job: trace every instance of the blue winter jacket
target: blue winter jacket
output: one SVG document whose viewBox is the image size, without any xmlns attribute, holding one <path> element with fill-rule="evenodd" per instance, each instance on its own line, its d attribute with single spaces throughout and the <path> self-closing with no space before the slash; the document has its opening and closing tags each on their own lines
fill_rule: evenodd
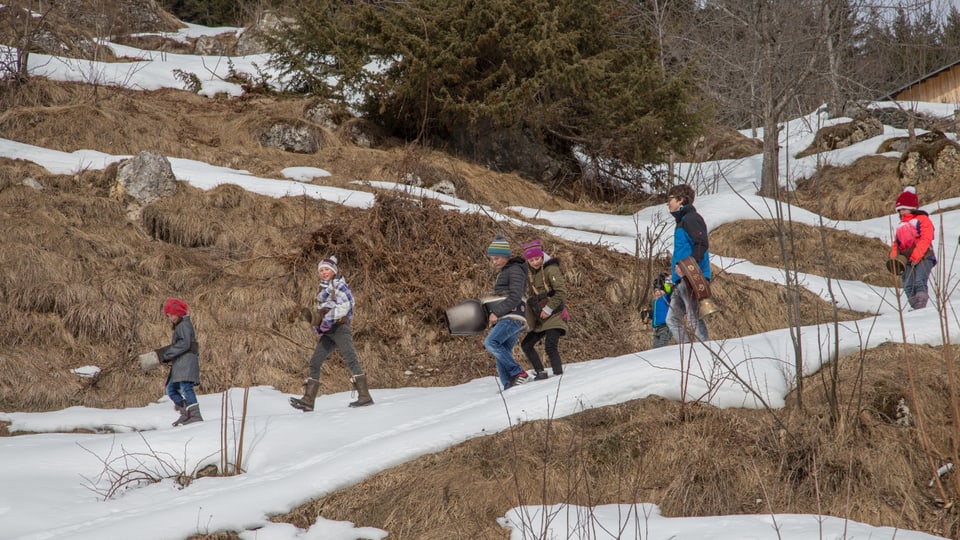
<svg viewBox="0 0 960 540">
<path fill-rule="evenodd" d="M 696 211 L 693 205 L 688 204 L 671 213 L 675 218 L 677 223 L 674 235 L 674 246 L 672 260 L 672 277 L 673 283 L 679 283 L 681 278 L 676 271 L 677 264 L 682 260 L 692 256 L 697 261 L 705 279 L 711 279 L 709 247 L 707 228 L 703 219 Z"/>
<path fill-rule="evenodd" d="M 651 324 L 652 328 L 657 328 L 665 324 L 670 301 L 670 294 L 665 294 L 653 300 Z"/>
</svg>

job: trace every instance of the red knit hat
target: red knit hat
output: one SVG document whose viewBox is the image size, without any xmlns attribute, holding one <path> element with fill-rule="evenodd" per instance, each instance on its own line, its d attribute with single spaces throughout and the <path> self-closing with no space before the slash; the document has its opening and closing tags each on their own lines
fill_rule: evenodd
<svg viewBox="0 0 960 540">
<path fill-rule="evenodd" d="M 187 313 L 188 309 L 188 305 L 180 299 L 174 298 L 169 298 L 166 302 L 163 308 L 163 313 L 166 315 L 171 315 L 180 317 L 184 317 Z"/>
<path fill-rule="evenodd" d="M 914 186 L 907 186 L 899 196 L 897 197 L 895 205 L 895 212 L 904 209 L 914 210 L 919 208 L 919 201 Z"/>
</svg>

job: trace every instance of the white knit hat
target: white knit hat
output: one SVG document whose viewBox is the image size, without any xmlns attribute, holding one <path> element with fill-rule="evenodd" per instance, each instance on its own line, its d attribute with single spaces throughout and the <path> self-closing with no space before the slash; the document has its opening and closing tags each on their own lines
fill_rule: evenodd
<svg viewBox="0 0 960 540">
<path fill-rule="evenodd" d="M 338 265 L 338 259 L 334 256 L 330 256 L 320 261 L 318 265 L 318 273 L 322 268 L 327 268 L 333 271 L 335 275 L 339 274 Z"/>
</svg>

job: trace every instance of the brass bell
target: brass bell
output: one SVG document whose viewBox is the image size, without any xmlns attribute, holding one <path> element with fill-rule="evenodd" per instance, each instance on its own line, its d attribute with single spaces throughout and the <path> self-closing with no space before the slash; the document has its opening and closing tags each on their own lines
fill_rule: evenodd
<svg viewBox="0 0 960 540">
<path fill-rule="evenodd" d="M 908 260 L 906 256 L 902 254 L 898 254 L 895 258 L 889 259 L 886 263 L 886 267 L 888 271 L 897 276 L 902 275 L 905 270 Z"/>
<path fill-rule="evenodd" d="M 702 318 L 721 311 L 721 309 L 717 303 L 711 298 L 706 298 L 698 302 L 699 315 Z"/>
</svg>

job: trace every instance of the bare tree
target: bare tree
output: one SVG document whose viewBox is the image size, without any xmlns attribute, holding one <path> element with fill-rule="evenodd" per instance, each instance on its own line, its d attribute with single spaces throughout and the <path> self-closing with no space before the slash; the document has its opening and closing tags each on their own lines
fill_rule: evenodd
<svg viewBox="0 0 960 540">
<path fill-rule="evenodd" d="M 14 1 L 0 5 L 0 40 L 11 48 L 4 50 L 0 50 L 0 79 L 12 84 L 17 87 L 23 85 L 29 78 L 28 66 L 29 54 L 35 43 L 41 36 L 45 29 L 48 17 L 54 9 L 55 2 Z"/>
<path fill-rule="evenodd" d="M 774 0 L 720 0 L 706 4 L 700 15 L 702 22 L 698 42 L 706 85 L 718 99 L 722 106 L 741 113 L 741 118 L 758 120 L 750 123 L 762 125 L 763 155 L 760 194 L 777 197 L 779 191 L 779 156 L 778 127 L 789 107 L 798 101 L 810 102 L 811 87 L 808 83 L 821 72 L 829 38 L 835 34 L 837 25 L 833 10 L 837 0 L 803 0 L 787 3 Z"/>
</svg>

